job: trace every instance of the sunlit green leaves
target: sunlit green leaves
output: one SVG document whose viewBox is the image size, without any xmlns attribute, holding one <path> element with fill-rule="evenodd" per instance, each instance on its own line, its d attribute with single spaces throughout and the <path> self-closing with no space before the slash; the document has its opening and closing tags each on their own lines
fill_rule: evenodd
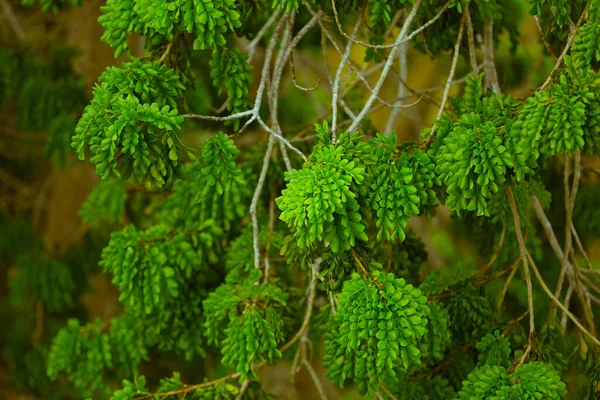
<svg viewBox="0 0 600 400">
<path fill-rule="evenodd" d="M 463 116 L 444 140 L 436 156 L 437 165 L 436 171 L 445 185 L 448 196 L 446 203 L 450 209 L 455 210 L 459 213 L 464 210 L 473 211 L 478 215 L 489 216 L 488 201 L 493 195 L 499 191 L 501 186 L 506 181 L 507 169 L 514 167 L 512 144 L 509 138 L 498 134 L 495 126 L 490 122 L 485 122 L 474 112 Z"/>
<path fill-rule="evenodd" d="M 406 238 L 405 231 L 408 220 L 413 216 L 420 215 L 421 209 L 438 204 L 437 196 L 435 191 L 441 183 L 435 174 L 434 165 L 428 156 L 410 144 L 405 144 L 402 149 L 396 146 L 396 135 L 392 134 L 388 137 L 378 134 L 376 138 L 372 143 L 374 158 L 378 160 L 377 164 L 373 166 L 369 197 L 369 203 L 376 216 L 376 225 L 378 229 L 377 239 L 379 240 L 385 235 L 386 240 L 393 240 L 398 237 L 401 242 Z"/>
<path fill-rule="evenodd" d="M 177 75 L 163 64 L 153 63 L 135 60 L 131 63 L 125 63 L 121 68 L 113 67 L 106 70 L 98 80 L 102 83 L 95 87 L 92 102 L 86 108 L 76 128 L 72 144 L 81 160 L 85 159 L 85 150 L 89 145 L 90 152 L 95 155 L 89 159 L 96 167 L 96 173 L 106 181 L 113 175 L 122 179 L 128 179 L 131 175 L 139 183 L 144 183 L 154 187 L 161 187 L 172 180 L 181 170 L 180 160 L 183 152 L 179 126 L 183 119 L 178 113 L 176 104 L 177 88 L 183 88 Z"/>
<path fill-rule="evenodd" d="M 329 243 L 334 252 L 347 250 L 355 244 L 356 240 L 367 240 L 363 219 L 359 211 L 358 194 L 354 190 L 354 185 L 363 183 L 365 170 L 357 157 L 352 157 L 352 153 L 346 154 L 342 145 L 337 146 L 329 145 L 317 151 L 313 156 L 314 158 L 309 165 L 300 170 L 295 170 L 291 173 L 286 173 L 287 188 L 282 191 L 282 196 L 275 200 L 282 212 L 279 218 L 294 228 L 299 247 L 304 248 L 316 242 L 324 241 Z"/>
<path fill-rule="evenodd" d="M 404 279 L 395 279 L 392 274 L 385 274 L 375 271 L 371 277 L 362 277 L 356 273 L 345 283 L 339 299 L 336 317 L 326 338 L 326 355 L 323 363 L 329 370 L 328 376 L 334 384 L 342 386 L 347 379 L 353 379 L 358 385 L 358 392 L 364 395 L 369 387 L 376 388 L 379 382 L 394 381 L 396 374 L 393 367 L 397 364 L 406 368 L 412 365 L 420 365 L 421 361 L 420 341 L 426 333 L 427 317 L 430 311 L 426 299 L 419 290 L 405 283 Z"/>
<path fill-rule="evenodd" d="M 567 393 L 565 389 L 566 385 L 561 381 L 558 373 L 550 366 L 541 362 L 534 362 L 523 365 L 509 375 L 504 367 L 484 365 L 478 368 L 469 375 L 468 380 L 464 381 L 462 390 L 458 395 L 458 399 L 483 400 L 506 400 L 518 398 L 525 399 L 544 399 L 555 400 L 564 399 Z"/>
</svg>

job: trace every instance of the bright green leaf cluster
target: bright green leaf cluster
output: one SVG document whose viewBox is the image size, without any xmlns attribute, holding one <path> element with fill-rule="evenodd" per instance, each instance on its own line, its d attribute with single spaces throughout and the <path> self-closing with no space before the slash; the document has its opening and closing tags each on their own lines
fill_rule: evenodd
<svg viewBox="0 0 600 400">
<path fill-rule="evenodd" d="M 319 149 L 313 156 L 314 160 L 302 169 L 285 174 L 285 178 L 288 182 L 287 188 L 282 191 L 282 196 L 275 200 L 282 212 L 279 218 L 295 230 L 294 234 L 300 248 L 305 248 L 318 241 L 328 242 L 334 252 L 349 250 L 356 243 L 356 239 L 366 241 L 367 237 L 364 231 L 366 227 L 359 210 L 360 206 L 357 200 L 358 194 L 352 190 L 354 185 L 363 183 L 365 169 L 357 158 L 345 153 L 342 145 L 335 146 L 331 145 Z"/>
<path fill-rule="evenodd" d="M 537 92 L 527 100 L 516 121 L 511 132 L 517 145 L 517 156 L 520 164 L 526 164 L 529 170 L 535 168 L 538 157 L 548 158 L 558 154 L 564 154 L 569 156 L 584 149 L 591 153 L 600 148 L 600 140 L 598 139 L 600 115 L 597 109 L 600 92 L 597 87 L 600 79 L 596 73 L 590 70 L 575 73 L 570 68 L 565 72 L 561 74 L 557 83 L 551 85 L 542 92 Z M 570 65 L 571 59 L 567 58 L 566 63 Z"/>
<path fill-rule="evenodd" d="M 404 278 L 395 279 L 393 274 L 385 274 L 375 271 L 371 277 L 364 278 L 356 273 L 346 282 L 340 295 L 335 321 L 326 337 L 326 353 L 324 364 L 329 370 L 328 376 L 334 384 L 342 386 L 347 379 L 353 379 L 358 385 L 358 392 L 364 395 L 370 387 L 375 389 L 380 382 L 394 381 L 396 376 L 394 369 L 396 365 L 407 367 L 421 364 L 420 342 L 426 333 L 427 318 L 430 310 L 426 304 L 427 300 L 418 289 L 406 284 Z"/>
<path fill-rule="evenodd" d="M 396 134 L 385 137 L 379 133 L 372 144 L 374 151 L 374 157 L 379 161 L 373 168 L 369 202 L 377 217 L 376 224 L 378 231 L 377 237 L 379 241 L 385 235 L 386 239 L 393 240 L 398 236 L 401 242 L 407 237 L 404 232 L 408 221 L 411 217 L 420 214 L 421 208 L 437 205 L 438 201 L 435 190 L 441 183 L 435 175 L 435 168 L 428 156 L 419 149 L 405 146 L 406 150 L 398 149 L 396 145 Z"/>
<path fill-rule="evenodd" d="M 86 108 L 76 128 L 72 144 L 82 161 L 85 157 L 85 148 L 89 145 L 89 150 L 95 155 L 89 160 L 96 165 L 96 173 L 107 181 L 113 174 L 122 179 L 128 179 L 132 173 L 137 182 L 160 188 L 171 180 L 181 170 L 180 161 L 182 148 L 179 136 L 180 124 L 184 119 L 178 115 L 176 100 L 177 88 L 182 88 L 177 75 L 163 64 L 135 60 L 131 63 L 124 63 L 122 68 L 110 67 L 99 78 L 100 84 L 95 87 L 93 100 Z"/>
<path fill-rule="evenodd" d="M 206 181 L 206 185 L 200 193 L 199 198 L 206 196 L 209 192 L 214 191 L 220 196 L 224 193 L 232 191 L 232 187 L 245 185 L 241 170 L 237 166 L 235 159 L 240 153 L 233 141 L 227 137 L 224 133 L 220 132 L 212 137 L 202 146 L 200 162 L 201 166 L 200 172 Z"/>
<path fill-rule="evenodd" d="M 548 365 L 541 362 L 532 362 L 524 365 L 509 375 L 504 367 L 486 365 L 479 367 L 469 375 L 468 380 L 464 381 L 462 390 L 458 394 L 457 399 L 486 400 L 537 399 L 559 400 L 566 397 L 566 385 L 561 381 L 558 372 Z"/>
<path fill-rule="evenodd" d="M 109 400 L 131 400 L 148 394 L 146 387 L 146 378 L 143 376 L 138 376 L 132 381 L 126 380 L 126 379 L 122 381 L 123 388 L 115 391 Z"/>
<path fill-rule="evenodd" d="M 106 6 L 101 7 L 103 14 L 98 20 L 105 30 L 102 40 L 115 49 L 115 57 L 119 57 L 124 51 L 128 51 L 127 40 L 127 34 L 136 33 L 149 36 L 150 46 L 158 46 L 164 39 L 172 41 L 175 34 L 186 32 L 194 36 L 193 48 L 199 50 L 210 49 L 215 50 L 226 43 L 225 35 L 241 25 L 240 16 L 236 9 L 235 0 L 175 0 L 166 2 L 158 0 L 108 0 Z"/>
<path fill-rule="evenodd" d="M 499 135 L 493 123 L 482 121 L 479 115 L 471 113 L 463 115 L 445 139 L 436 156 L 437 165 L 436 170 L 440 178 L 445 185 L 448 196 L 446 203 L 450 209 L 460 212 L 464 210 L 473 211 L 480 215 L 489 216 L 488 201 L 492 196 L 500 190 L 502 184 L 506 181 L 508 170 L 514 166 L 513 158 L 512 143 L 508 137 Z"/>
</svg>

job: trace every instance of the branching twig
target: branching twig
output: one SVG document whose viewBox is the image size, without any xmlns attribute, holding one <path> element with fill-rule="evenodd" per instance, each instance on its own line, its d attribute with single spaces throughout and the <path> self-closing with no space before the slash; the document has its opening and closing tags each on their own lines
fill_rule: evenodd
<svg viewBox="0 0 600 400">
<path fill-rule="evenodd" d="M 401 43 L 398 53 L 399 69 L 399 73 L 400 77 L 397 88 L 397 97 L 400 98 L 404 97 L 406 87 L 404 83 L 407 81 L 408 72 L 407 57 L 408 47 L 408 43 Z M 392 108 L 385 127 L 384 135 L 389 136 L 393 130 L 400 108 Z"/>
<path fill-rule="evenodd" d="M 597 346 L 600 346 L 600 341 L 583 326 L 578 320 L 553 294 L 545 283 L 538 270 L 533 259 L 529 253 L 527 253 L 528 260 L 531 264 L 532 269 L 542 288 L 554 303 L 565 313 L 583 333 L 592 339 Z"/>
<path fill-rule="evenodd" d="M 246 48 L 248 55 L 248 62 L 250 63 L 254 55 L 257 45 L 269 28 L 279 16 L 281 12 L 281 8 L 277 8 L 270 17 L 265 24 L 264 24 L 256 35 Z"/>
<path fill-rule="evenodd" d="M 533 17 L 535 21 L 537 29 L 540 35 L 542 41 L 546 48 L 546 49 L 551 56 L 555 59 L 557 59 L 557 57 L 552 50 L 550 45 L 547 40 L 543 32 L 539 19 L 537 15 L 534 15 Z"/>
<path fill-rule="evenodd" d="M 554 76 L 562 64 L 564 58 L 571 47 L 573 43 L 574 39 L 579 28 L 582 24 L 584 20 L 590 3 L 587 3 L 585 8 L 580 17 L 574 29 L 570 33 L 566 44 L 553 69 L 547 79 L 542 86 L 538 89 L 541 93 L 551 82 Z"/>
<path fill-rule="evenodd" d="M 466 21 L 465 19 L 467 30 L 467 36 L 468 40 L 469 52 L 471 67 L 473 73 L 476 77 L 479 75 L 479 71 L 478 64 L 476 58 L 476 53 L 474 37 L 474 32 L 470 13 L 469 8 L 469 4 L 465 8 L 465 15 Z"/>
<path fill-rule="evenodd" d="M 250 381 L 247 378 L 242 384 L 239 392 L 235 399 L 236 400 L 241 400 L 247 389 Z"/>
<path fill-rule="evenodd" d="M 483 52 L 484 66 L 486 87 L 490 87 L 494 93 L 500 93 L 500 88 L 496 71 L 494 57 L 493 27 L 494 23 L 494 19 L 490 17 L 484 18 L 484 31 L 483 44 L 482 48 Z"/>
<path fill-rule="evenodd" d="M 387 49 L 396 47 L 398 45 L 395 43 L 387 45 L 376 45 L 364 42 L 359 40 L 353 39 L 345 33 L 339 21 L 339 17 L 337 9 L 335 4 L 335 0 L 332 0 L 332 7 L 334 14 L 335 19 L 338 29 L 343 36 L 348 39 L 355 43 L 368 48 L 379 49 Z M 447 10 L 451 3 L 451 1 L 446 2 L 435 16 L 420 27 L 414 31 L 401 41 L 399 44 L 410 41 L 414 37 L 431 25 L 437 21 L 446 10 Z M 419 5 L 413 4 L 413 9 Z"/>
<path fill-rule="evenodd" d="M 337 113 L 337 107 L 339 92 L 341 74 L 349 57 L 352 46 L 353 41 L 352 40 L 356 35 L 362 21 L 362 16 L 359 14 L 355 23 L 351 38 L 347 44 L 346 48 L 339 65 L 336 74 L 333 86 L 332 92 L 332 128 L 331 126 L 332 143 L 335 144 L 336 142 Z"/>
<path fill-rule="evenodd" d="M 350 133 L 354 132 L 371 107 L 383 85 L 392 66 L 397 51 L 401 41 L 405 38 L 408 29 L 418 10 L 422 0 L 416 0 L 411 11 L 407 17 L 393 47 L 391 49 L 380 77 L 373 91 L 362 110 L 353 121 L 348 130 Z"/>
<path fill-rule="evenodd" d="M 517 368 L 521 366 L 524 363 L 527 356 L 531 350 L 532 345 L 535 335 L 534 314 L 533 299 L 533 292 L 527 256 L 527 252 L 523 238 L 520 222 L 520 218 L 512 190 L 510 186 L 506 186 L 507 195 L 512 213 L 518 243 L 521 261 L 523 265 L 526 280 L 529 316 L 529 340 L 527 348 L 520 360 Z"/>
<path fill-rule="evenodd" d="M 304 87 L 299 84 L 298 83 L 296 77 L 294 59 L 294 54 L 293 51 L 290 57 L 290 63 L 292 75 L 292 80 L 295 87 L 302 91 L 308 92 L 316 90 L 319 88 L 323 77 L 319 77 L 318 81 L 316 85 L 312 87 Z"/>
<path fill-rule="evenodd" d="M 454 49 L 454 54 L 449 75 L 444 91 L 440 108 L 436 117 L 436 122 L 440 119 L 444 111 L 446 101 L 447 101 L 452 80 L 453 80 L 458 59 L 461 42 L 464 29 L 465 18 L 466 14 L 463 14 L 461 21 L 457 40 Z M 434 121 L 434 124 L 431 129 L 426 140 L 426 146 L 433 140 L 435 134 L 435 130 L 436 126 Z"/>
</svg>

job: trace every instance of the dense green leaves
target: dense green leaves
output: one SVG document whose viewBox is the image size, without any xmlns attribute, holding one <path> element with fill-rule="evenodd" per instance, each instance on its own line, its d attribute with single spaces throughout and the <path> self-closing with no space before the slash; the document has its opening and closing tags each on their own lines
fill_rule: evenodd
<svg viewBox="0 0 600 400">
<path fill-rule="evenodd" d="M 130 0 L 124 1 L 108 0 L 106 6 L 101 7 L 103 14 L 99 19 L 99 23 L 104 27 L 105 32 L 101 39 L 115 49 L 115 57 L 119 57 L 124 51 L 128 51 L 127 40 L 127 33 L 138 33 L 150 37 L 149 46 L 157 46 L 164 40 L 173 41 L 175 34 L 186 32 L 194 36 L 193 49 L 210 49 L 215 50 L 226 43 L 225 35 L 241 25 L 240 16 L 236 9 L 235 0 L 176 0 L 167 2 L 156 0 Z"/>
<path fill-rule="evenodd" d="M 524 365 L 509 375 L 503 367 L 486 365 L 478 368 L 469 376 L 467 381 L 463 382 L 463 388 L 458 395 L 458 399 L 507 400 L 516 398 L 555 399 L 561 399 L 566 397 L 565 383 L 561 382 L 559 374 L 549 365 L 539 362 L 535 362 Z"/>
<path fill-rule="evenodd" d="M 107 389 L 102 381 L 104 368 L 112 368 L 112 360 L 109 336 L 103 332 L 102 322 L 98 319 L 93 323 L 82 327 L 77 319 L 70 319 L 66 327 L 62 328 L 53 340 L 51 349 L 48 358 L 47 367 L 48 374 L 51 379 L 57 379 L 59 373 L 64 372 L 68 375 L 70 381 L 87 396 L 92 395 L 96 389 Z"/>
<path fill-rule="evenodd" d="M 404 278 L 395 279 L 391 273 L 386 275 L 375 271 L 371 277 L 362 277 L 356 273 L 345 283 L 339 299 L 335 323 L 325 338 L 326 355 L 324 359 L 325 366 L 330 369 L 328 375 L 334 383 L 342 386 L 347 379 L 352 379 L 357 383 L 359 392 L 364 395 L 370 387 L 375 388 L 379 382 L 394 381 L 396 374 L 394 370 L 395 364 L 407 368 L 412 365 L 420 365 L 421 360 L 420 341 L 426 333 L 427 317 L 430 311 L 426 299 L 417 288 L 406 284 Z"/>
<path fill-rule="evenodd" d="M 355 187 L 363 182 L 365 169 L 360 160 L 350 151 L 346 152 L 343 145 L 322 147 L 313 156 L 313 160 L 301 170 L 295 170 L 291 173 L 286 173 L 287 188 L 282 191 L 282 197 L 277 198 L 276 202 L 282 212 L 279 218 L 295 229 L 295 235 L 301 248 L 305 248 L 316 242 L 324 241 L 330 243 L 333 252 L 349 250 L 359 240 L 368 240 L 364 231 L 366 227 L 359 211 L 358 194 Z"/>
<path fill-rule="evenodd" d="M 396 146 L 396 135 L 392 134 L 388 137 L 378 134 L 373 143 L 373 155 L 379 161 L 373 168 L 369 203 L 376 215 L 376 225 L 378 229 L 377 239 L 381 239 L 385 235 L 386 239 L 392 240 L 398 237 L 402 242 L 405 238 L 405 230 L 408 220 L 413 216 L 420 214 L 421 209 L 439 204 L 435 190 L 441 185 L 439 179 L 435 176 L 434 165 L 428 156 L 420 150 L 409 144 L 404 144 L 403 149 Z"/>
<path fill-rule="evenodd" d="M 194 274 L 207 269 L 207 263 L 216 261 L 216 241 L 221 231 L 209 221 L 197 230 L 185 232 L 173 230 L 163 225 L 157 225 L 145 231 L 138 232 L 132 225 L 112 234 L 110 244 L 103 250 L 100 264 L 106 271 L 114 276 L 113 281 L 121 290 L 120 300 L 136 313 L 149 314 L 158 309 L 166 308 L 169 299 L 178 296 L 181 288 Z"/>
<path fill-rule="evenodd" d="M 449 208 L 455 210 L 459 213 L 464 210 L 473 211 L 480 215 L 489 216 L 488 202 L 491 197 L 500 190 L 502 184 L 506 181 L 508 169 L 514 166 L 512 143 L 509 138 L 498 135 L 496 128 L 491 122 L 482 121 L 479 115 L 471 113 L 462 116 L 460 120 L 444 140 L 436 157 L 437 163 L 436 171 L 442 181 L 447 187 L 448 198 L 446 202 Z"/>
<path fill-rule="evenodd" d="M 501 331 L 495 330 L 493 334 L 489 333 L 481 339 L 481 341 L 477 343 L 476 348 L 480 353 L 478 357 L 478 365 L 488 365 L 492 366 L 497 365 L 505 368 L 509 368 L 511 364 L 510 357 L 511 352 L 509 340 L 501 335 Z"/>
<path fill-rule="evenodd" d="M 287 294 L 277 287 L 270 284 L 255 285 L 252 281 L 247 281 L 240 284 L 229 283 L 222 285 L 204 301 L 203 306 L 206 314 L 205 331 L 208 341 L 217 344 L 221 349 L 223 356 L 222 364 L 234 367 L 236 371 L 241 373 L 241 378 L 254 377 L 253 364 L 262 361 L 271 361 L 282 356 L 277 346 L 283 339 L 283 324 L 281 307 L 286 305 Z"/>
<path fill-rule="evenodd" d="M 202 147 L 200 158 L 189 166 L 186 172 L 186 179 L 176 182 L 173 193 L 168 199 L 162 211 L 163 218 L 174 226 L 192 229 L 210 218 L 226 230 L 231 229 L 231 223 L 245 214 L 249 205 L 250 191 L 243 173 L 236 163 L 235 158 L 239 153 L 232 141 L 222 132 L 210 138 Z"/>
<path fill-rule="evenodd" d="M 590 70 L 579 72 L 568 70 L 561 74 L 557 83 L 551 85 L 546 89 L 531 96 L 520 112 L 511 133 L 517 144 L 517 156 L 521 164 L 527 164 L 530 168 L 535 166 L 535 162 L 539 157 L 547 158 L 560 154 L 570 156 L 579 151 L 585 150 L 591 153 L 597 151 L 599 144 L 596 122 L 599 118 L 596 105 L 600 94 L 597 88 L 600 81 L 596 73 Z M 567 65 L 572 60 L 567 59 Z"/>
<path fill-rule="evenodd" d="M 113 175 L 126 180 L 132 175 L 138 183 L 145 183 L 154 187 L 160 187 L 171 181 L 177 173 L 181 173 L 180 161 L 183 149 L 180 137 L 180 124 L 184 119 L 178 115 L 176 100 L 177 88 L 182 87 L 177 76 L 163 64 L 146 62 L 136 60 L 131 63 L 125 63 L 121 68 L 113 67 L 106 70 L 99 78 L 100 84 L 95 87 L 93 100 L 86 108 L 76 128 L 72 144 L 81 160 L 85 159 L 85 151 L 87 147 L 94 156 L 89 159 L 96 167 L 96 173 L 106 181 Z"/>
</svg>

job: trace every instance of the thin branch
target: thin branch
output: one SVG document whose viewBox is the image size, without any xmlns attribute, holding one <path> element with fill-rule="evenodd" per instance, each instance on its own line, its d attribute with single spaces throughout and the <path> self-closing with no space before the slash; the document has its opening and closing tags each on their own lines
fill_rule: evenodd
<svg viewBox="0 0 600 400">
<path fill-rule="evenodd" d="M 442 98 L 442 102 L 437 114 L 436 118 L 436 122 L 440 119 L 444 111 L 445 105 L 448 98 L 452 80 L 453 80 L 458 60 L 459 53 L 465 22 L 465 18 L 466 14 L 463 14 L 461 21 L 457 39 L 454 50 L 454 55 L 449 74 Z M 435 126 L 435 122 L 426 140 L 426 145 L 432 141 L 434 137 L 436 125 Z"/>
<path fill-rule="evenodd" d="M 493 27 L 494 23 L 494 19 L 490 17 L 484 18 L 484 33 L 482 50 L 483 50 L 484 67 L 486 87 L 490 87 L 494 93 L 499 93 L 501 92 L 496 71 L 494 57 Z"/>
<path fill-rule="evenodd" d="M 387 45 L 376 45 L 368 43 L 358 40 L 352 38 L 345 33 L 340 23 L 337 9 L 335 5 L 335 0 L 332 0 L 332 7 L 334 14 L 335 19 L 338 29 L 343 36 L 348 39 L 355 43 L 368 48 L 379 49 L 387 49 L 396 47 L 398 45 L 395 43 Z M 447 10 L 451 3 L 451 0 L 450 0 L 441 8 L 435 16 L 402 40 L 399 44 L 407 42 L 431 25 L 437 21 L 446 10 Z M 415 7 L 414 3 L 412 7 Z"/>
<path fill-rule="evenodd" d="M 247 389 L 250 381 L 247 378 L 242 384 L 239 392 L 235 399 L 236 400 L 241 400 Z"/>
<path fill-rule="evenodd" d="M 292 74 L 292 80 L 295 87 L 302 91 L 309 92 L 317 90 L 320 86 L 322 79 L 320 76 L 316 85 L 312 87 L 304 87 L 299 84 L 298 84 L 295 71 L 294 56 L 294 55 L 293 51 L 290 57 L 290 63 Z"/>
<path fill-rule="evenodd" d="M 531 350 L 531 343 L 535 336 L 534 312 L 533 299 L 533 292 L 528 262 L 526 246 L 523 237 L 520 223 L 520 219 L 518 211 L 512 190 L 510 186 L 506 186 L 506 191 L 513 217 L 516 235 L 519 247 L 520 256 L 523 266 L 525 274 L 527 290 L 527 294 L 529 314 L 529 341 L 528 346 L 517 366 L 517 368 L 523 364 L 528 354 Z"/>
<path fill-rule="evenodd" d="M 321 399 L 323 400 L 327 400 L 328 398 L 324 390 L 317 374 L 312 365 L 308 360 L 304 359 L 303 364 L 306 368 L 310 375 L 313 381 Z"/>
<path fill-rule="evenodd" d="M 26 37 L 25 31 L 16 17 L 13 11 L 11 6 L 7 0 L 0 0 L 0 4 L 3 10 L 4 16 L 8 21 L 8 22 L 18 38 L 19 42 L 25 41 Z"/>
<path fill-rule="evenodd" d="M 275 135 L 270 135 L 269 138 L 267 148 L 263 160 L 263 164 L 257 185 L 255 189 L 251 204 L 249 211 L 251 216 L 253 231 L 254 264 L 256 269 L 260 269 L 259 232 L 257 214 L 257 206 L 269 167 L 269 163 L 273 148 Z"/>
<path fill-rule="evenodd" d="M 242 118 L 246 116 L 250 116 L 255 114 L 255 110 L 249 110 L 237 113 L 226 116 L 213 116 L 194 114 L 182 114 L 181 116 L 185 118 L 192 119 L 210 120 L 215 121 L 222 122 L 230 120 Z"/>
<path fill-rule="evenodd" d="M 511 271 L 506 281 L 497 303 L 497 308 L 500 308 L 501 305 L 504 300 L 505 297 L 511 282 L 515 274 L 518 269 L 519 263 L 521 261 L 521 257 L 512 264 Z"/>
<path fill-rule="evenodd" d="M 527 253 L 528 260 L 530 261 L 532 269 L 542 288 L 550 298 L 574 323 L 583 333 L 592 339 L 597 346 L 600 346 L 600 341 L 583 326 L 578 320 L 553 294 L 545 283 L 538 270 L 533 259 L 529 253 Z"/>
<path fill-rule="evenodd" d="M 342 72 L 349 57 L 353 42 L 352 39 L 355 38 L 359 28 L 362 21 L 362 16 L 359 14 L 353 29 L 351 40 L 348 41 L 347 45 L 339 65 L 338 66 L 333 86 L 332 92 L 332 125 L 331 129 L 332 139 L 332 143 L 335 144 L 336 142 L 337 113 L 337 106 L 339 94 L 340 80 Z"/>
<path fill-rule="evenodd" d="M 401 43 L 398 53 L 399 72 L 400 78 L 397 85 L 397 97 L 400 98 L 404 97 L 406 89 L 404 82 L 408 81 L 407 80 L 408 74 L 407 56 L 408 48 L 408 43 Z M 391 111 L 387 121 L 384 133 L 385 136 L 389 136 L 393 129 L 397 118 L 401 108 L 393 108 Z"/>
<path fill-rule="evenodd" d="M 169 55 L 173 45 L 173 41 L 171 41 L 167 46 L 165 51 L 158 61 L 159 64 L 164 62 L 167 58 Z"/>
<path fill-rule="evenodd" d="M 582 24 L 585 19 L 586 14 L 590 3 L 587 3 L 585 8 L 580 17 L 574 29 L 570 33 L 566 44 L 553 69 L 544 84 L 537 90 L 541 92 L 551 83 L 554 76 L 562 64 L 563 60 L 567 53 L 570 49 L 574 41 L 574 39 L 579 28 Z"/>
<path fill-rule="evenodd" d="M 543 32 L 539 19 L 537 15 L 534 15 L 533 17 L 535 21 L 538 32 L 542 41 L 545 46 L 546 49 L 551 56 L 555 59 L 557 59 L 557 57 L 554 53 Z"/>
<path fill-rule="evenodd" d="M 248 45 L 246 48 L 248 55 L 248 62 L 250 63 L 253 57 L 258 43 L 266 33 L 268 29 L 274 22 L 278 17 L 281 12 L 281 8 L 277 8 L 270 17 L 267 21 L 261 28 L 257 34 L 254 38 Z"/>
<path fill-rule="evenodd" d="M 309 285 L 308 295 L 305 314 L 303 322 L 300 328 L 295 335 L 290 341 L 280 348 L 280 351 L 283 352 L 290 348 L 291 346 L 301 338 L 309 326 L 312 314 L 314 301 L 316 294 L 316 290 L 320 268 L 321 258 L 317 258 L 313 263 L 312 268 L 312 274 L 311 281 Z"/>
<path fill-rule="evenodd" d="M 478 64 L 476 58 L 476 53 L 474 37 L 474 32 L 470 13 L 469 8 L 469 4 L 465 8 L 466 24 L 467 30 L 467 34 L 469 50 L 470 62 L 473 73 L 476 77 L 479 76 L 479 71 Z"/>
<path fill-rule="evenodd" d="M 382 87 L 393 64 L 398 47 L 400 43 L 405 37 L 408 29 L 418 10 L 422 0 L 416 0 L 410 13 L 407 17 L 399 34 L 395 42 L 395 46 L 391 49 L 384 67 L 379 79 L 370 97 L 361 111 L 353 121 L 348 130 L 350 133 L 354 132 L 359 124 L 368 112 Z"/>
</svg>

